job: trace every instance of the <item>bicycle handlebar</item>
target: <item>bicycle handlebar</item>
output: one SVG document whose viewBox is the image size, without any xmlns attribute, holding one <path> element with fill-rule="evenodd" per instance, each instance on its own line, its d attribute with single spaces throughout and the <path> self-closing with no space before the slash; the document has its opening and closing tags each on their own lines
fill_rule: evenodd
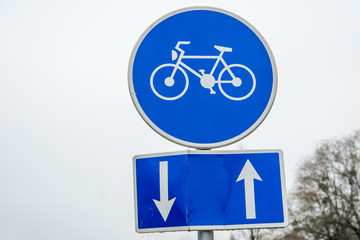
<svg viewBox="0 0 360 240">
<path fill-rule="evenodd" d="M 183 44 L 189 44 L 192 42 L 188 41 L 178 41 L 177 45 L 176 45 L 175 49 L 181 52 L 183 52 L 182 48 L 181 50 L 179 46 Z"/>
</svg>

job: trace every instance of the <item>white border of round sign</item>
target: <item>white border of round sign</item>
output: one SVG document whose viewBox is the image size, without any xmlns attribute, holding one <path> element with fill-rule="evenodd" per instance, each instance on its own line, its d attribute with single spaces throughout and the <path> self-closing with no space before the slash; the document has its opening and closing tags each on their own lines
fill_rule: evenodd
<svg viewBox="0 0 360 240">
<path fill-rule="evenodd" d="M 272 106 L 275 99 L 277 88 L 277 70 L 275 60 L 272 52 L 269 46 L 264 38 L 255 27 L 242 18 L 233 13 L 222 9 L 211 7 L 189 7 L 176 10 L 165 15 L 158 19 L 147 28 L 140 37 L 136 43 L 131 54 L 129 62 L 128 71 L 128 79 L 129 89 L 131 97 L 136 109 L 145 122 L 156 132 L 165 138 L 175 143 L 188 147 L 199 149 L 209 149 L 221 147 L 234 143 L 246 137 L 258 127 L 264 120 L 268 114 Z M 150 120 L 142 109 L 136 97 L 136 94 L 134 88 L 132 74 L 133 76 L 133 69 L 134 59 L 138 49 L 143 40 L 152 29 L 164 20 L 170 17 L 180 13 L 194 10 L 206 10 L 213 11 L 225 14 L 230 16 L 238 20 L 244 24 L 254 32 L 260 40 L 266 49 L 270 59 L 272 67 L 273 77 L 273 83 L 271 95 L 269 99 L 268 103 L 263 113 L 253 125 L 245 131 L 237 136 L 227 140 L 220 142 L 204 144 L 184 141 L 180 139 L 174 137 L 163 131 Z"/>
</svg>

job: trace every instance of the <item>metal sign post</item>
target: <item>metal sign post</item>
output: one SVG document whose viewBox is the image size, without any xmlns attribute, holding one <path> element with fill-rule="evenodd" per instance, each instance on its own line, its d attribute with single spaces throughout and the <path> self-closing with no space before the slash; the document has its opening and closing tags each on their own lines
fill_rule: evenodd
<svg viewBox="0 0 360 240">
<path fill-rule="evenodd" d="M 201 230 L 199 231 L 198 232 L 198 240 L 212 240 L 214 239 L 213 232 L 212 230 Z"/>
<path fill-rule="evenodd" d="M 146 29 L 137 42 L 130 57 L 128 73 L 129 88 L 132 100 L 137 110 L 146 123 L 156 132 L 172 142 L 199 150 L 170 153 L 151 154 L 135 156 L 133 160 L 134 167 L 135 211 L 136 231 L 140 233 L 170 231 L 198 231 L 198 240 L 213 240 L 213 230 L 283 227 L 287 225 L 287 209 L 282 150 L 230 151 L 209 151 L 209 149 L 226 146 L 244 138 L 257 128 L 267 116 L 273 104 L 277 88 L 277 73 L 275 61 L 269 46 L 261 34 L 248 22 L 235 14 L 221 9 L 209 7 L 191 7 L 174 11 L 158 19 Z"/>
</svg>

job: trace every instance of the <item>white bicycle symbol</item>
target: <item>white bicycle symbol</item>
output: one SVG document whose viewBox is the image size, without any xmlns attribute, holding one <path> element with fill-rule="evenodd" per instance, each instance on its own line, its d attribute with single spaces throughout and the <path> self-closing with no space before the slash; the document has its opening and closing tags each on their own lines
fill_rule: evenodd
<svg viewBox="0 0 360 240">
<path fill-rule="evenodd" d="M 180 48 L 180 45 L 185 44 L 190 44 L 190 41 L 179 41 L 174 49 L 179 50 L 180 54 L 176 64 L 170 63 L 163 64 L 157 67 L 151 74 L 150 81 L 151 88 L 155 95 L 162 99 L 170 101 L 178 99 L 186 93 L 189 85 L 189 78 L 184 68 L 191 72 L 200 79 L 201 86 L 207 89 L 210 89 L 210 94 L 215 94 L 216 92 L 212 89 L 217 82 L 219 89 L 224 96 L 232 100 L 238 101 L 246 99 L 254 92 L 256 85 L 255 77 L 252 71 L 246 66 L 239 64 L 234 64 L 228 65 L 222 57 L 224 52 L 232 52 L 232 48 L 214 45 L 214 48 L 220 51 L 220 54 L 216 56 L 203 56 L 189 55 L 185 56 L 185 51 Z M 165 68 L 170 68 L 171 72 L 171 75 L 162 80 L 168 88 L 174 86 L 175 82 L 174 76 L 178 69 L 183 74 L 186 82 L 183 90 L 175 96 L 169 97 L 161 95 L 154 87 L 154 77 L 160 70 Z M 234 71 L 236 68 L 245 70 L 250 74 L 252 81 L 252 85 L 250 91 L 240 96 L 233 97 L 224 91 L 222 84 L 232 84 L 235 88 L 239 88 L 242 84 L 242 79 L 234 75 Z M 205 70 L 199 70 L 200 74 L 186 64 L 182 62 L 182 59 L 216 59 L 216 60 L 209 74 L 205 74 Z M 219 72 L 218 79 L 216 81 L 213 75 L 220 61 L 225 67 Z M 177 59 L 177 52 L 172 49 L 172 60 Z M 224 72 L 228 73 L 230 79 L 222 79 Z"/>
</svg>

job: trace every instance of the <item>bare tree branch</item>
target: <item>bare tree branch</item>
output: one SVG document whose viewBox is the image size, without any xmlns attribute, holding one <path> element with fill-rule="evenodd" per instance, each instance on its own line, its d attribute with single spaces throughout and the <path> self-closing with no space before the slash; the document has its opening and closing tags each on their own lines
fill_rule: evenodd
<svg viewBox="0 0 360 240">
<path fill-rule="evenodd" d="M 292 219 L 291 224 L 291 231 L 284 236 L 283 239 L 314 239 L 326 240 L 337 239 L 360 240 L 360 233 L 360 155 L 360 130 L 349 136 L 344 138 L 327 140 L 322 142 L 317 148 L 312 156 L 306 159 L 298 170 L 297 177 L 297 183 L 291 197 L 291 204 L 290 215 Z"/>
</svg>

